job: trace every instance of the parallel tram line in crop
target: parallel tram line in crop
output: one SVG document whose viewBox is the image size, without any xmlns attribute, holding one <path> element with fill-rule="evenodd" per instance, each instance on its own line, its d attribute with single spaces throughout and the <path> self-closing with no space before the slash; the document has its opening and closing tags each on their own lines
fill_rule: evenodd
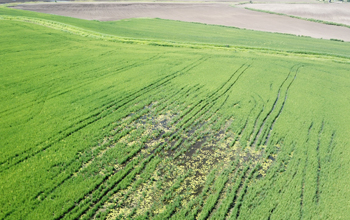
<svg viewBox="0 0 350 220">
<path fill-rule="evenodd" d="M 203 99 L 198 102 L 190 109 L 183 114 L 189 114 L 189 113 L 203 102 L 205 103 L 203 105 L 194 115 L 196 114 L 206 107 L 209 103 L 213 103 L 218 99 L 228 92 L 232 87 L 238 80 L 241 75 L 250 67 L 248 66 L 244 69 L 241 72 L 241 69 L 246 65 L 244 64 L 243 64 L 235 71 L 225 83 L 210 95 L 205 99 L 203 101 Z M 220 94 L 218 94 L 229 82 L 237 72 L 239 72 L 240 70 L 240 74 L 239 75 L 234 82 L 232 82 L 226 90 Z M 181 120 L 184 118 L 182 117 L 177 120 Z M 182 123 L 184 124 L 190 119 L 187 119 L 188 120 Z"/>
<path fill-rule="evenodd" d="M 103 144 L 96 147 L 94 147 L 94 152 L 96 152 L 108 149 L 108 147 L 103 147 L 105 146 L 109 146 L 109 147 L 122 138 L 129 134 L 135 128 L 131 128 L 121 127 L 120 124 L 116 126 L 118 127 L 113 128 L 113 132 L 115 136 L 118 133 L 122 134 L 121 136 L 119 135 L 117 136 L 117 140 L 114 136 L 112 139 L 108 139 L 102 143 Z M 148 113 L 148 111 L 140 110 L 137 114 L 139 115 L 134 115 L 129 121 L 128 119 L 128 123 L 131 123 L 144 115 Z M 86 162 L 89 163 L 92 161 L 90 160 Z M 106 126 L 104 129 L 107 128 Z"/>
<path fill-rule="evenodd" d="M 237 70 L 233 72 L 233 74 L 229 77 L 227 81 L 225 81 L 221 87 L 220 87 L 210 95 L 207 97 L 210 98 L 217 94 L 220 90 L 224 88 L 224 86 L 226 86 L 230 81 L 237 73 L 238 72 L 247 64 L 242 64 Z"/>
<path fill-rule="evenodd" d="M 203 211 L 204 206 L 207 200 L 210 196 L 212 193 L 216 193 L 216 187 L 215 187 L 219 177 L 222 177 L 223 172 L 228 171 L 223 168 L 225 167 L 219 167 L 213 179 L 211 180 L 210 176 L 208 176 L 209 181 L 210 179 L 210 184 L 206 184 L 202 190 L 198 198 L 197 198 L 192 201 L 196 204 L 194 206 L 190 207 L 190 210 L 187 210 L 192 219 L 199 218 L 201 218 L 199 216 Z M 208 174 L 210 175 L 211 174 L 213 173 Z"/>
<path fill-rule="evenodd" d="M 245 173 L 245 172 L 248 168 L 248 166 L 246 166 L 243 170 L 240 166 L 235 170 L 234 175 L 231 179 L 231 180 L 230 184 L 227 184 L 226 189 L 226 193 L 222 195 L 219 202 L 218 202 L 214 212 L 211 213 L 211 216 L 208 217 L 211 219 L 224 219 L 226 216 L 229 209 L 231 205 L 235 200 L 237 191 L 241 185 L 241 181 Z"/>
<path fill-rule="evenodd" d="M 161 56 L 158 55 L 156 55 L 144 61 L 139 63 L 135 63 L 129 66 L 123 67 L 115 72 L 113 71 L 108 71 L 107 74 L 108 72 L 107 76 L 102 76 L 104 77 L 108 77 L 108 75 L 114 75 L 117 73 L 121 72 L 126 71 L 135 67 L 140 66 L 148 62 L 149 62 L 153 61 Z M 72 91 L 87 85 L 94 81 L 94 79 L 89 79 L 83 83 L 77 84 L 72 87 L 69 88 L 69 90 L 62 92 L 63 91 L 59 91 L 57 95 L 53 94 L 49 97 L 51 98 L 49 99 L 54 98 L 70 91 Z M 91 111 L 95 111 L 96 110 L 100 112 L 103 111 L 104 108 L 111 103 L 116 103 L 116 99 L 114 97 L 113 100 L 109 100 L 108 102 L 104 102 L 102 106 L 97 107 L 91 110 Z M 103 89 L 98 92 L 107 91 L 108 91 L 109 87 L 107 87 Z M 98 99 L 101 100 L 101 98 Z M 68 126 L 67 130 L 69 128 Z M 8 158 L 11 159 L 13 158 Z"/>
<path fill-rule="evenodd" d="M 146 159 L 149 161 L 154 155 L 149 155 L 152 157 L 150 159 Z M 106 192 L 104 195 L 106 195 L 108 193 Z"/>
<path fill-rule="evenodd" d="M 216 105 L 217 100 L 221 98 L 221 97 L 224 98 L 223 102 L 220 105 L 217 109 L 216 109 L 214 114 L 216 114 L 221 107 L 225 104 L 229 96 L 230 95 L 226 95 L 225 99 L 223 95 L 227 93 L 237 81 L 239 78 L 249 66 L 244 69 L 232 83 L 227 86 L 229 87 L 225 89 L 225 85 L 229 82 L 228 81 L 220 88 L 213 94 L 210 97 L 208 101 L 206 101 L 205 105 L 192 114 L 193 115 L 193 119 L 188 118 L 184 121 L 186 115 L 191 113 L 193 109 L 193 108 L 189 111 L 186 112 L 180 119 L 181 123 L 176 123 L 179 128 L 194 125 L 200 123 L 200 120 L 203 116 L 208 117 L 204 115 L 207 113 L 206 112 L 214 106 Z M 91 207 L 90 210 L 92 211 L 87 211 L 88 206 L 84 205 L 88 203 L 84 202 L 83 201 L 82 205 L 75 206 L 78 208 L 79 206 L 79 210 L 80 211 L 76 210 L 77 212 L 75 215 L 74 207 L 70 208 L 66 214 L 62 214 L 57 218 L 62 218 L 66 217 L 71 216 L 82 217 L 86 218 L 84 214 L 89 214 L 86 216 L 90 216 L 94 214 L 98 209 Z M 114 183 L 114 185 L 110 188 L 112 189 L 120 183 L 123 179 L 125 177 L 130 174 L 131 170 L 128 171 L 128 172 L 124 174 L 120 180 L 119 178 L 119 182 Z M 250 116 L 250 113 L 248 116 L 245 124 L 240 132 L 241 134 L 245 129 L 247 125 L 247 121 Z M 109 191 L 105 191 L 102 195 L 101 199 L 106 197 L 104 196 L 106 196 L 110 195 Z M 105 199 L 101 200 L 96 204 L 101 204 L 101 201 L 105 201 L 107 199 Z M 106 181 L 110 178 L 106 175 L 105 179 Z M 141 114 L 140 116 L 136 116 L 134 120 L 141 117 Z M 146 159 L 149 161 L 151 160 L 153 156 L 151 154 L 151 158 Z M 185 91 L 185 93 L 188 93 L 192 88 L 188 89 L 190 90 Z M 129 132 L 126 132 L 124 136 L 129 134 Z M 93 191 L 90 191 L 90 195 L 92 195 Z M 80 208 L 85 207 L 86 212 L 85 210 Z M 229 78 L 232 79 L 234 74 Z M 252 108 L 250 112 L 252 112 L 254 108 Z M 111 142 L 107 142 L 107 144 L 111 144 Z M 101 188 L 97 186 L 95 189 Z M 85 196 L 85 198 L 89 198 L 89 196 Z M 82 200 L 77 203 L 80 203 L 84 200 Z M 117 132 L 119 132 L 123 131 L 118 129 L 119 131 Z M 220 91 L 224 89 L 224 91 L 220 92 Z M 169 102 L 173 103 L 175 102 L 171 101 Z M 65 215 L 69 213 L 69 215 L 67 216 Z M 211 104 L 209 106 L 209 103 L 213 103 Z M 195 107 L 199 105 L 194 105 Z M 166 108 L 164 106 L 162 109 Z M 198 120 L 199 120 L 198 122 L 194 122 Z M 176 100 L 174 99 L 169 99 L 172 100 Z M 72 175 L 69 177 L 68 178 L 72 177 Z M 121 138 L 123 137 L 119 137 L 119 139 Z M 214 204 L 217 204 L 217 200 L 216 203 Z M 241 68 L 243 67 L 242 65 Z M 199 87 L 197 90 L 198 91 Z M 181 88 L 180 91 L 182 90 Z"/>
<path fill-rule="evenodd" d="M 51 189 L 48 193 L 53 191 L 55 188 L 59 187 L 59 185 L 64 184 L 62 183 L 69 179 L 74 175 L 72 174 L 70 175 L 69 175 L 64 179 L 62 180 L 60 184 L 58 184 L 58 186 Z M 67 165 L 69 165 L 68 163 Z M 43 198 L 45 198 L 44 196 Z"/>
<path fill-rule="evenodd" d="M 255 173 L 257 168 L 255 167 L 254 167 L 246 178 L 246 179 L 240 191 L 240 193 L 238 198 L 232 211 L 231 215 L 231 219 L 236 219 L 239 217 L 240 213 L 240 212 L 244 198 L 247 192 L 249 185 L 248 187 L 248 182 L 255 178 L 254 177 L 254 173 Z"/>
<path fill-rule="evenodd" d="M 251 144 L 252 142 L 253 134 L 256 133 L 256 129 L 258 128 L 257 126 L 259 119 L 261 115 L 264 111 L 265 107 L 265 104 L 263 104 L 261 109 L 256 117 L 254 122 L 253 129 L 252 128 L 251 132 L 248 137 L 249 137 L 249 140 L 248 140 Z"/>
<path fill-rule="evenodd" d="M 232 169 L 228 177 L 228 180 L 224 187 L 222 191 L 223 191 L 218 198 L 218 199 L 215 206 L 211 212 L 209 217 L 208 218 L 212 219 L 216 219 L 220 217 L 222 218 L 226 215 L 229 204 L 226 203 L 230 200 L 234 202 L 234 198 L 230 197 L 229 195 L 233 193 L 236 193 L 236 190 L 238 190 L 238 186 L 235 191 L 235 186 L 239 185 L 242 178 L 238 179 L 237 179 L 240 172 L 242 173 L 241 176 L 246 172 L 243 171 L 248 169 L 248 166 L 242 169 L 242 165 L 239 165 L 238 162 L 239 160 L 237 156 L 237 161 L 233 167 L 230 169 Z"/>
<path fill-rule="evenodd" d="M 0 160 L 0 172 L 1 178 L 0 219 L 157 219 L 281 219 L 291 216 L 299 218 L 335 217 L 347 216 L 344 208 L 338 205 L 328 206 L 331 202 L 347 203 L 342 197 L 349 194 L 344 185 L 341 193 L 337 191 L 349 178 L 341 173 L 346 171 L 349 118 L 340 116 L 347 112 L 349 84 L 348 73 L 348 58 L 324 54 L 342 54 L 349 47 L 344 43 L 319 40 L 302 52 L 286 52 L 294 49 L 282 44 L 281 50 L 248 47 L 250 45 L 268 45 L 266 39 L 258 39 L 259 33 L 239 30 L 251 37 L 256 43 L 238 40 L 235 44 L 248 46 L 222 46 L 217 43 L 228 41 L 221 37 L 213 40 L 211 45 L 199 42 L 209 42 L 209 35 L 199 39 L 175 34 L 173 38 L 148 24 L 176 24 L 174 28 L 192 27 L 207 30 L 229 30 L 224 27 L 217 27 L 139 19 L 116 22 L 100 23 L 61 17 L 58 20 L 94 30 L 102 30 L 107 27 L 121 27 L 117 32 L 126 35 L 149 26 L 146 32 L 138 33 L 139 39 L 108 35 L 41 18 L 56 19 L 55 15 L 42 15 L 32 12 L 21 12 L 34 17 L 6 16 L 7 10 L 10 15 L 21 15 L 20 11 L 0 8 L 0 26 L 9 31 L 0 32 L 0 42 L 4 44 L 5 62 L 0 64 L 8 72 L 0 76 L 5 81 L 0 86 L 5 91 L 1 99 L 5 107 L 0 113 L 5 128 L 0 128 L 1 140 L 4 140 L 3 156 Z M 269 43 L 286 39 L 304 45 L 313 39 L 294 40 L 292 36 L 271 35 Z M 331 47 L 340 48 L 344 44 L 344 50 L 331 53 Z M 31 37 L 21 38 L 20 33 L 26 33 Z M 157 41 L 151 35 L 158 31 Z M 338 184 L 329 184 L 328 180 L 335 180 Z M 304 66 L 311 66 L 307 71 L 302 71 Z M 320 49 L 324 44 L 328 49 Z"/>
<path fill-rule="evenodd" d="M 73 219 L 83 218 L 84 219 L 90 219 L 96 212 L 102 204 L 106 202 L 108 198 L 120 189 L 126 187 L 124 184 L 128 184 L 128 180 L 130 182 L 135 176 L 135 175 L 140 173 L 149 162 L 154 159 L 155 155 L 151 155 L 151 156 L 147 158 L 143 161 L 139 163 L 139 164 L 136 168 L 134 165 L 134 170 L 131 170 L 126 173 L 126 175 L 121 178 L 119 182 L 114 183 L 109 187 L 105 190 L 101 192 L 103 193 L 100 196 L 100 200 L 99 198 L 91 208 L 91 206 L 86 209 L 79 210 L 79 214 Z M 125 181 L 125 183 L 122 182 Z"/>
<path fill-rule="evenodd" d="M 126 62 L 125 60 L 122 64 L 123 66 L 120 67 L 113 71 L 108 70 L 108 71 L 101 67 L 89 70 L 89 72 L 97 72 L 101 75 L 99 75 L 99 79 L 107 78 L 108 77 L 122 72 L 127 71 L 133 68 L 141 66 L 149 62 L 155 61 L 155 60 L 160 58 L 162 56 L 158 55 L 156 55 L 142 61 L 140 62 L 135 62 L 131 64 L 125 66 Z M 67 93 L 81 88 L 92 83 L 95 79 L 86 79 L 64 90 L 57 91 L 57 92 L 52 94 L 47 98 L 50 99 L 55 98 L 59 96 L 63 95 Z M 34 105 L 32 104 L 38 101 L 36 100 L 28 102 L 24 103 L 20 103 L 23 104 L 12 108 L 1 111 L 0 114 L 5 114 L 4 117 L 7 114 L 12 114 L 19 110 L 23 109 L 28 107 L 28 105 Z M 102 89 L 101 92 L 105 90 L 108 90 L 108 87 Z M 13 112 L 7 113 L 7 112 L 11 110 L 15 110 Z"/>
<path fill-rule="evenodd" d="M 303 216 L 304 194 L 305 186 L 305 181 L 306 171 L 308 163 L 308 149 L 305 149 L 305 158 L 304 164 L 305 162 L 304 167 L 302 171 L 301 191 L 300 196 L 300 212 L 299 216 L 301 220 Z M 305 144 L 306 145 L 308 144 L 310 137 L 311 130 L 313 127 L 313 121 L 310 126 L 309 126 L 307 138 Z"/>
<path fill-rule="evenodd" d="M 214 98 L 214 100 L 216 100 L 220 97 L 228 92 L 237 82 L 240 78 L 246 71 L 246 70 L 250 68 L 251 64 L 247 65 L 248 64 L 244 64 L 245 68 L 241 71 L 234 81 L 226 88 L 227 89 L 223 91 L 222 94 Z"/>
<path fill-rule="evenodd" d="M 277 203 L 269 212 L 268 220 L 271 220 L 271 217 L 273 214 L 278 205 Z"/>
<path fill-rule="evenodd" d="M 323 119 L 322 124 L 318 133 L 318 137 L 316 150 L 317 154 L 317 169 L 316 174 L 317 172 L 317 177 L 316 184 L 317 182 L 315 197 L 315 203 L 318 204 L 319 202 L 319 197 L 320 185 L 320 181 L 321 165 L 320 152 L 319 147 L 320 149 L 322 133 L 324 129 L 324 121 Z"/>
<path fill-rule="evenodd" d="M 104 100 L 106 96 L 105 94 L 104 96 L 100 97 L 97 98 L 98 102 L 96 103 L 100 103 L 103 105 L 100 105 L 91 110 L 92 113 L 97 111 L 99 112 L 103 111 L 104 107 L 110 103 L 115 102 L 116 99 L 122 98 L 124 97 L 119 97 L 109 98 L 109 100 Z M 129 68 L 122 68 L 116 71 L 117 72 L 112 71 L 108 71 L 109 74 L 106 75 L 116 74 L 125 71 L 134 67 L 139 66 L 148 62 L 154 61 L 155 59 L 159 59 L 159 55 L 157 55 L 150 58 L 145 61 L 141 62 L 135 66 L 135 64 L 130 66 Z M 94 96 L 104 91 L 108 91 L 111 87 L 107 87 L 94 94 Z M 93 81 L 89 79 L 87 82 L 82 85 L 78 85 L 80 89 L 80 87 L 84 86 Z M 77 118 L 73 118 L 69 120 L 77 120 L 77 123 L 82 123 L 81 119 Z M 29 148 L 20 154 L 27 153 L 33 148 Z M 46 143 L 45 142 L 45 141 L 37 144 L 35 145 L 38 146 Z M 57 96 L 57 95 L 52 94 L 49 98 L 50 99 Z M 77 89 L 77 87 L 73 88 L 69 88 L 71 89 L 68 91 L 72 91 L 72 89 Z M 54 139 L 54 137 L 49 137 L 48 139 L 50 142 L 50 139 Z M 14 157 L 7 159 L 10 160 L 17 156 L 12 156 Z M 62 131 L 59 131 L 58 135 L 62 133 Z M 91 98 L 88 96 L 83 99 Z M 68 129 L 72 126 L 65 128 Z M 59 96 L 61 94 L 61 90 L 60 92 Z M 93 101 L 96 102 L 96 101 L 97 100 Z"/>
<path fill-rule="evenodd" d="M 292 81 L 289 83 L 286 89 L 283 101 L 281 105 L 280 109 L 277 114 L 273 119 L 271 124 L 268 130 L 268 132 L 265 139 L 264 145 L 266 145 L 268 142 L 270 138 L 271 132 L 272 131 L 274 126 L 276 122 L 283 110 L 286 102 L 287 100 L 289 89 L 293 83 L 297 76 L 298 72 L 301 67 L 300 65 L 295 71 L 295 74 Z"/>
<path fill-rule="evenodd" d="M 84 164 L 81 164 L 81 166 L 77 167 L 76 172 L 66 175 L 67 176 L 62 178 L 64 179 L 58 181 L 57 185 L 53 186 L 50 188 L 45 190 L 41 190 L 33 199 L 34 203 L 32 204 L 35 206 L 39 204 L 42 201 L 51 193 L 58 188 L 65 182 L 70 179 L 74 176 L 79 172 L 80 172 Z M 95 152 L 98 151 L 108 150 L 109 149 L 103 146 L 111 145 L 120 139 L 124 137 L 134 130 L 134 128 L 128 129 L 129 128 L 125 128 L 118 131 L 123 135 L 118 137 L 117 139 L 110 140 L 103 144 L 97 148 L 94 149 Z M 65 171 L 71 165 L 75 163 L 77 161 L 73 160 L 69 162 L 68 162 L 65 167 Z M 91 160 L 87 161 L 87 165 L 88 164 L 92 162 L 94 158 L 91 158 Z M 137 116 L 140 117 L 146 113 L 142 111 L 140 116 Z M 134 117 L 131 122 L 137 119 L 137 118 L 138 117 Z M 40 200 L 36 199 L 40 197 Z"/>
<path fill-rule="evenodd" d="M 238 206 L 237 211 L 239 213 L 239 208 Z M 240 196 L 243 198 L 244 196 L 245 195 Z M 245 129 L 243 128 L 241 132 Z M 253 107 L 251 111 L 254 109 Z M 241 187 L 241 186 L 236 189 L 239 190 L 237 189 Z M 249 116 L 248 117 L 249 119 Z M 245 127 L 245 126 L 244 125 L 244 127 Z M 238 141 L 239 141 L 239 140 L 238 139 Z M 213 214 L 213 213 L 212 212 L 212 214 Z M 240 214 L 238 214 L 238 215 L 239 215 Z"/>
<path fill-rule="evenodd" d="M 106 192 L 101 196 L 107 195 L 108 192 Z M 104 182 L 104 181 L 100 184 L 101 187 L 102 185 Z M 80 216 L 85 213 L 83 211 L 81 215 L 80 213 Z M 131 172 L 130 170 L 127 174 L 126 172 L 126 175 Z M 150 155 L 152 159 L 152 157 L 155 155 Z M 105 178 L 106 182 L 108 179 Z M 83 210 L 79 210 L 80 212 Z M 123 179 L 119 180 L 122 181 L 122 180 Z M 93 192 L 89 193 L 92 194 L 92 193 Z M 130 163 L 132 162 L 131 160 Z M 148 160 L 150 160 L 149 158 Z M 127 166 L 126 164 L 125 166 Z M 139 157 L 140 157 L 140 156 L 139 155 Z M 129 160 L 130 160 L 130 159 L 129 158 Z M 107 175 L 107 177 L 108 177 L 108 176 Z M 124 177 L 125 177 L 125 176 L 124 175 Z M 117 183 L 116 182 L 116 184 L 117 184 Z M 113 188 L 113 187 L 112 186 L 112 188 Z M 69 212 L 70 212 L 70 211 L 69 210 Z M 62 217 L 63 217 L 63 216 L 62 215 Z"/>
<path fill-rule="evenodd" d="M 64 179 L 56 186 L 52 188 L 48 191 L 44 192 L 44 191 L 39 192 L 34 198 L 36 199 L 36 198 L 40 197 L 41 200 L 45 198 L 41 195 L 43 194 L 47 195 L 46 196 L 51 192 L 53 191 L 61 185 L 66 181 L 77 174 L 77 173 L 81 171 L 81 170 L 86 164 L 90 164 L 93 160 L 95 157 L 99 157 L 102 152 L 103 154 L 103 151 L 106 151 L 116 142 L 130 133 L 134 128 L 129 129 L 126 128 L 118 130 L 118 134 L 119 133 L 123 134 L 116 139 L 115 139 L 107 141 L 98 147 L 95 148 L 94 151 L 99 153 L 94 157 L 93 157 L 84 164 L 81 165 L 76 172 L 71 174 Z M 138 116 L 141 117 L 142 115 Z M 136 119 L 137 118 L 133 119 L 136 120 Z"/>
<path fill-rule="evenodd" d="M 254 104 L 254 105 L 250 110 L 247 116 L 243 125 L 237 132 L 236 130 L 237 134 L 238 135 L 236 135 L 231 143 L 231 147 L 233 147 L 236 143 L 237 142 L 241 142 L 241 144 L 244 143 L 245 139 L 243 138 L 242 138 L 247 128 L 249 119 L 250 118 L 252 113 L 256 107 L 257 105 L 257 103 L 253 96 Z M 244 120 L 244 119 L 245 118 L 241 119 Z"/>
<path fill-rule="evenodd" d="M 221 103 L 221 107 L 226 101 L 228 97 L 226 97 L 226 98 L 222 104 Z M 191 124 L 192 124 L 192 123 L 191 122 Z"/>
<path fill-rule="evenodd" d="M 265 137 L 264 136 L 267 131 L 267 129 L 264 130 L 265 126 L 266 123 L 273 111 L 274 111 L 277 104 L 279 100 L 281 94 L 281 90 L 283 86 L 289 78 L 292 72 L 295 71 L 295 73 L 294 77 L 287 87 L 286 89 L 284 102 L 283 102 L 278 115 L 280 114 L 280 113 L 283 109 L 284 103 L 285 103 L 289 87 L 290 87 L 296 77 L 298 70 L 299 69 L 293 70 L 297 65 L 295 65 L 291 67 L 289 72 L 287 76 L 283 81 L 279 87 L 278 91 L 277 96 L 271 108 L 264 118 L 263 119 L 256 134 L 254 136 L 252 143 L 252 145 L 259 145 L 261 140 L 259 139 Z M 264 132 L 262 137 L 261 136 L 262 132 Z M 259 143 L 256 142 L 260 141 L 259 142 Z M 273 122 L 272 125 L 274 124 Z M 271 130 L 271 125 L 270 128 Z"/>
<path fill-rule="evenodd" d="M 288 156 L 290 156 L 285 163 L 279 163 L 277 166 L 273 167 L 273 169 L 268 178 L 269 181 L 262 187 L 256 188 L 253 194 L 254 195 L 250 195 L 253 200 L 257 199 L 259 197 L 258 202 L 262 202 L 266 200 L 270 203 L 270 200 L 267 200 L 267 196 L 265 192 L 274 187 L 276 183 L 276 179 L 280 173 L 284 172 L 284 169 L 288 164 L 291 158 L 291 155 Z M 283 194 L 285 190 L 293 180 L 296 175 L 298 171 L 294 170 L 296 171 L 291 171 L 292 173 L 290 174 L 291 178 L 289 179 L 285 179 L 281 180 L 280 186 L 281 186 L 278 191 L 278 196 L 284 195 Z M 275 210 L 279 203 L 277 201 L 276 204 L 269 211 L 269 216 L 268 218 L 272 216 L 274 210 Z M 293 149 L 292 147 L 291 153 L 294 152 L 295 142 L 294 144 L 292 143 Z M 300 163 L 300 157 L 296 162 L 295 164 L 299 165 Z M 255 177 L 256 179 L 260 179 L 261 174 L 260 174 Z"/>
<path fill-rule="evenodd" d="M 227 182 L 231 176 L 230 174 L 236 167 L 233 163 L 233 166 L 231 167 L 226 168 L 217 179 L 215 183 L 215 189 L 214 193 L 209 195 L 207 198 L 206 202 L 204 204 L 201 212 L 198 217 L 198 219 L 207 219 L 210 215 L 218 202 L 218 200 L 222 194 L 222 192 L 224 189 Z"/>
<path fill-rule="evenodd" d="M 226 215 L 226 219 L 235 219 L 238 210 L 238 206 L 241 201 L 242 197 L 245 193 L 246 192 L 242 192 L 246 190 L 247 184 L 247 183 L 249 180 L 250 175 L 252 171 L 252 170 L 248 163 L 245 168 L 243 170 L 241 176 L 240 176 L 234 191 L 232 191 L 232 193 L 230 197 L 232 199 L 229 203 L 228 207 L 225 208 Z M 233 199 L 232 197 L 233 195 Z"/>
<path fill-rule="evenodd" d="M 48 139 L 53 141 L 52 142 L 36 151 L 32 148 L 28 149 L 24 154 L 23 158 L 16 159 L 23 154 L 9 158 L 4 161 L 0 162 L 0 166 L 2 166 L 1 172 L 10 168 L 45 150 L 49 148 L 54 144 L 79 131 L 85 127 L 103 118 L 107 115 L 112 113 L 122 107 L 133 101 L 133 100 L 142 96 L 147 92 L 152 91 L 152 89 L 156 88 L 164 84 L 187 71 L 188 71 L 199 65 L 203 58 L 197 61 L 186 67 L 181 70 L 166 76 L 156 82 L 149 85 L 125 97 L 121 100 L 125 102 L 118 105 L 118 101 L 114 101 L 111 103 L 107 104 L 101 109 L 98 112 L 83 119 L 79 120 L 79 122 L 71 125 L 63 131 L 58 132 L 58 134 Z M 15 158 L 16 160 L 12 162 Z"/>
<path fill-rule="evenodd" d="M 329 162 L 331 162 L 331 158 L 333 150 L 335 147 L 334 139 L 336 135 L 336 131 L 334 130 L 332 133 L 329 144 L 328 143 L 327 156 L 328 157 L 327 160 Z"/>
</svg>

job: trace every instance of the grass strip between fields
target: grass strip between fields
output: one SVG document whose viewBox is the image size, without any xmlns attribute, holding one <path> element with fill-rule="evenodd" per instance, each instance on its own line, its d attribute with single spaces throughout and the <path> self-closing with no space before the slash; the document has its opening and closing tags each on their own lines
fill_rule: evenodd
<svg viewBox="0 0 350 220">
<path fill-rule="evenodd" d="M 313 59 L 321 59 L 332 60 L 338 62 L 350 63 L 350 58 L 345 56 L 335 55 L 324 53 L 319 53 L 299 51 L 286 51 L 255 47 L 238 46 L 214 44 L 192 43 L 191 44 L 179 42 L 142 39 L 131 38 L 105 34 L 88 30 L 71 25 L 60 22 L 44 19 L 34 18 L 22 16 L 0 15 L 0 20 L 8 20 L 13 21 L 26 22 L 34 24 L 39 25 L 77 35 L 84 37 L 88 37 L 101 40 L 124 43 L 133 44 L 149 45 L 153 46 L 174 47 L 184 48 L 201 49 L 229 50 L 238 51 L 250 51 L 259 52 L 265 54 L 287 55 Z"/>
</svg>

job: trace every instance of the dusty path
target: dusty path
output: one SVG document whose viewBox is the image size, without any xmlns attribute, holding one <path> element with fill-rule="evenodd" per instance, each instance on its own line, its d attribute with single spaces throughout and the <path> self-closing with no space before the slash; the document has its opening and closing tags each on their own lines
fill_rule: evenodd
<svg viewBox="0 0 350 220">
<path fill-rule="evenodd" d="M 44 3 L 42 4 L 29 4 L 19 5 L 14 8 L 41 12 L 74 17 L 84 19 L 108 21 L 130 18 L 143 17 L 168 19 L 192 22 L 196 22 L 229 26 L 233 26 L 241 28 L 271 32 L 285 33 L 297 35 L 302 35 L 317 38 L 331 39 L 332 38 L 350 41 L 350 28 L 321 24 L 293 18 L 248 10 L 243 8 L 233 7 L 228 4 L 218 3 L 212 3 L 208 4 L 202 3 L 198 4 L 182 3 Z"/>
<path fill-rule="evenodd" d="M 321 20 L 350 25 L 350 3 L 332 3 L 330 4 L 248 4 L 243 6 L 245 7 L 252 8 L 280 13 L 306 18 L 311 18 Z"/>
</svg>

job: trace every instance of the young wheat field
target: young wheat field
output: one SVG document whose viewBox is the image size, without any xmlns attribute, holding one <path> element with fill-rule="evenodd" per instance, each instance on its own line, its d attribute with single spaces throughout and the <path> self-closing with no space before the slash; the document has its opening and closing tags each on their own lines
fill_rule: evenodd
<svg viewBox="0 0 350 220">
<path fill-rule="evenodd" d="M 0 219 L 256 219 L 347 219 L 350 215 L 350 115 L 350 43 L 252 31 L 220 26 L 156 19 L 133 19 L 111 22 L 90 21 L 0 7 Z"/>
</svg>

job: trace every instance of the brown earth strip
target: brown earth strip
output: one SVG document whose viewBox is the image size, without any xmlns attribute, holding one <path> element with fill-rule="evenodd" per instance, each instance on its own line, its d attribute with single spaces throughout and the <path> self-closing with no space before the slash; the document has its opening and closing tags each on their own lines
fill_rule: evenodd
<svg viewBox="0 0 350 220">
<path fill-rule="evenodd" d="M 315 19 L 325 21 L 337 23 L 348 25 L 350 25 L 350 3 L 332 3 L 330 4 L 249 4 L 243 5 L 244 7 L 268 11 L 305 18 L 311 19 Z"/>
</svg>

